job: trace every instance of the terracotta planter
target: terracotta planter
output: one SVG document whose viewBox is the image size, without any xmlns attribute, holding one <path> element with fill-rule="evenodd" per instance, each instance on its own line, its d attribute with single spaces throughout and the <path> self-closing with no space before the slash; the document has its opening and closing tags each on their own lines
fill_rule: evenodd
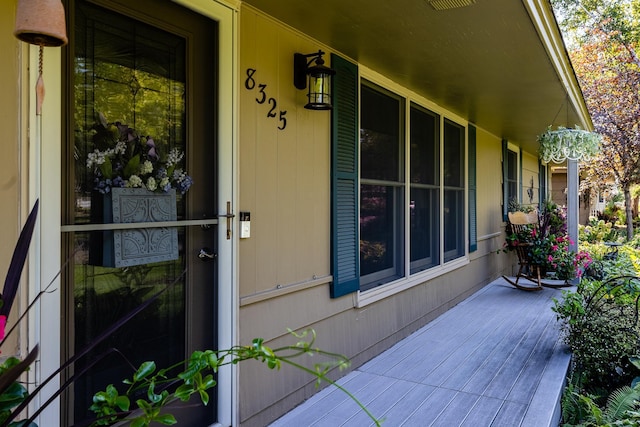
<svg viewBox="0 0 640 427">
<path fill-rule="evenodd" d="M 89 264 L 107 267 L 125 267 L 169 260 L 174 260 L 178 258 L 178 248 L 177 227 L 146 227 L 92 232 L 90 238 L 90 251 Z M 96 193 L 92 194 L 91 217 L 92 223 L 142 223 L 166 221 L 173 221 L 177 220 L 176 207 L 176 196 L 174 188 L 167 193 L 155 193 L 141 188 L 113 188 L 111 192 L 106 194 Z"/>
</svg>

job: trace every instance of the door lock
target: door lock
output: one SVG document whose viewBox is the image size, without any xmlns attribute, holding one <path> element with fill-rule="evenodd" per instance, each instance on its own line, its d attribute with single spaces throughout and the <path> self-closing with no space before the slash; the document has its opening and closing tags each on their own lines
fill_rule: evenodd
<svg viewBox="0 0 640 427">
<path fill-rule="evenodd" d="M 212 252 L 209 248 L 205 247 L 201 248 L 199 252 L 198 257 L 201 261 L 207 262 L 213 260 L 217 258 L 217 254 Z"/>
</svg>

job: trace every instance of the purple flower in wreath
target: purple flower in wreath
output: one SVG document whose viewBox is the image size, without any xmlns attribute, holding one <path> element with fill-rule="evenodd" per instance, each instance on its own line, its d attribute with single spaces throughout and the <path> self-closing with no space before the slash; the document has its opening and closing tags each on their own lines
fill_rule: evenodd
<svg viewBox="0 0 640 427">
<path fill-rule="evenodd" d="M 177 185 L 177 189 L 181 194 L 185 194 L 189 189 L 193 182 L 192 178 L 188 175 L 184 175 Z"/>
<path fill-rule="evenodd" d="M 154 141 L 151 137 L 147 137 L 147 139 L 146 144 L 149 149 L 147 153 L 147 156 L 151 159 L 159 160 L 159 157 L 156 152 L 156 147 Z"/>
<path fill-rule="evenodd" d="M 121 187 L 144 188 L 150 191 L 167 192 L 173 187 L 184 195 L 192 184 L 192 180 L 179 166 L 184 159 L 185 154 L 177 147 L 170 148 L 168 154 L 169 145 L 165 142 L 157 142 L 150 136 L 142 136 L 127 125 L 120 122 L 109 123 L 102 113 L 98 113 L 99 121 L 91 130 L 95 132 L 92 137 L 93 151 L 87 154 L 86 165 L 96 179 L 94 189 L 103 194 L 109 193 L 112 187 Z"/>
</svg>

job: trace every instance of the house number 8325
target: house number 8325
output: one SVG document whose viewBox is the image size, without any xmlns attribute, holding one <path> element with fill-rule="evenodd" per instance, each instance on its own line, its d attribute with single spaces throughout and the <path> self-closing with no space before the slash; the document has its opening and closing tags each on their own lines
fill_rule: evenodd
<svg viewBox="0 0 640 427">
<path fill-rule="evenodd" d="M 258 94 L 255 99 L 258 104 L 266 104 L 270 108 L 267 113 L 267 118 L 274 118 L 278 117 L 279 123 L 278 130 L 284 130 L 287 124 L 286 115 L 287 111 L 279 110 L 276 115 L 277 103 L 276 99 L 272 97 L 268 97 L 266 90 L 267 88 L 267 84 L 261 83 L 256 83 L 254 76 L 257 70 L 249 67 L 246 72 L 247 77 L 245 81 L 245 88 L 250 91 L 257 89 Z"/>
</svg>

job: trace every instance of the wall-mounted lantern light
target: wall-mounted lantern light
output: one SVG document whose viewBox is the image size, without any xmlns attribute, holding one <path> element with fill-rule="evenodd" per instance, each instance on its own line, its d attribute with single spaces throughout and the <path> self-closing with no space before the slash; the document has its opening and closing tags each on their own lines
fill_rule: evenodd
<svg viewBox="0 0 640 427">
<path fill-rule="evenodd" d="M 301 90 L 308 88 L 308 102 L 303 108 L 317 110 L 329 110 L 332 108 L 331 91 L 331 77 L 335 74 L 334 70 L 324 65 L 324 61 L 322 57 L 325 53 L 320 50 L 317 53 L 306 54 L 294 53 L 294 83 L 295 87 Z"/>
</svg>

